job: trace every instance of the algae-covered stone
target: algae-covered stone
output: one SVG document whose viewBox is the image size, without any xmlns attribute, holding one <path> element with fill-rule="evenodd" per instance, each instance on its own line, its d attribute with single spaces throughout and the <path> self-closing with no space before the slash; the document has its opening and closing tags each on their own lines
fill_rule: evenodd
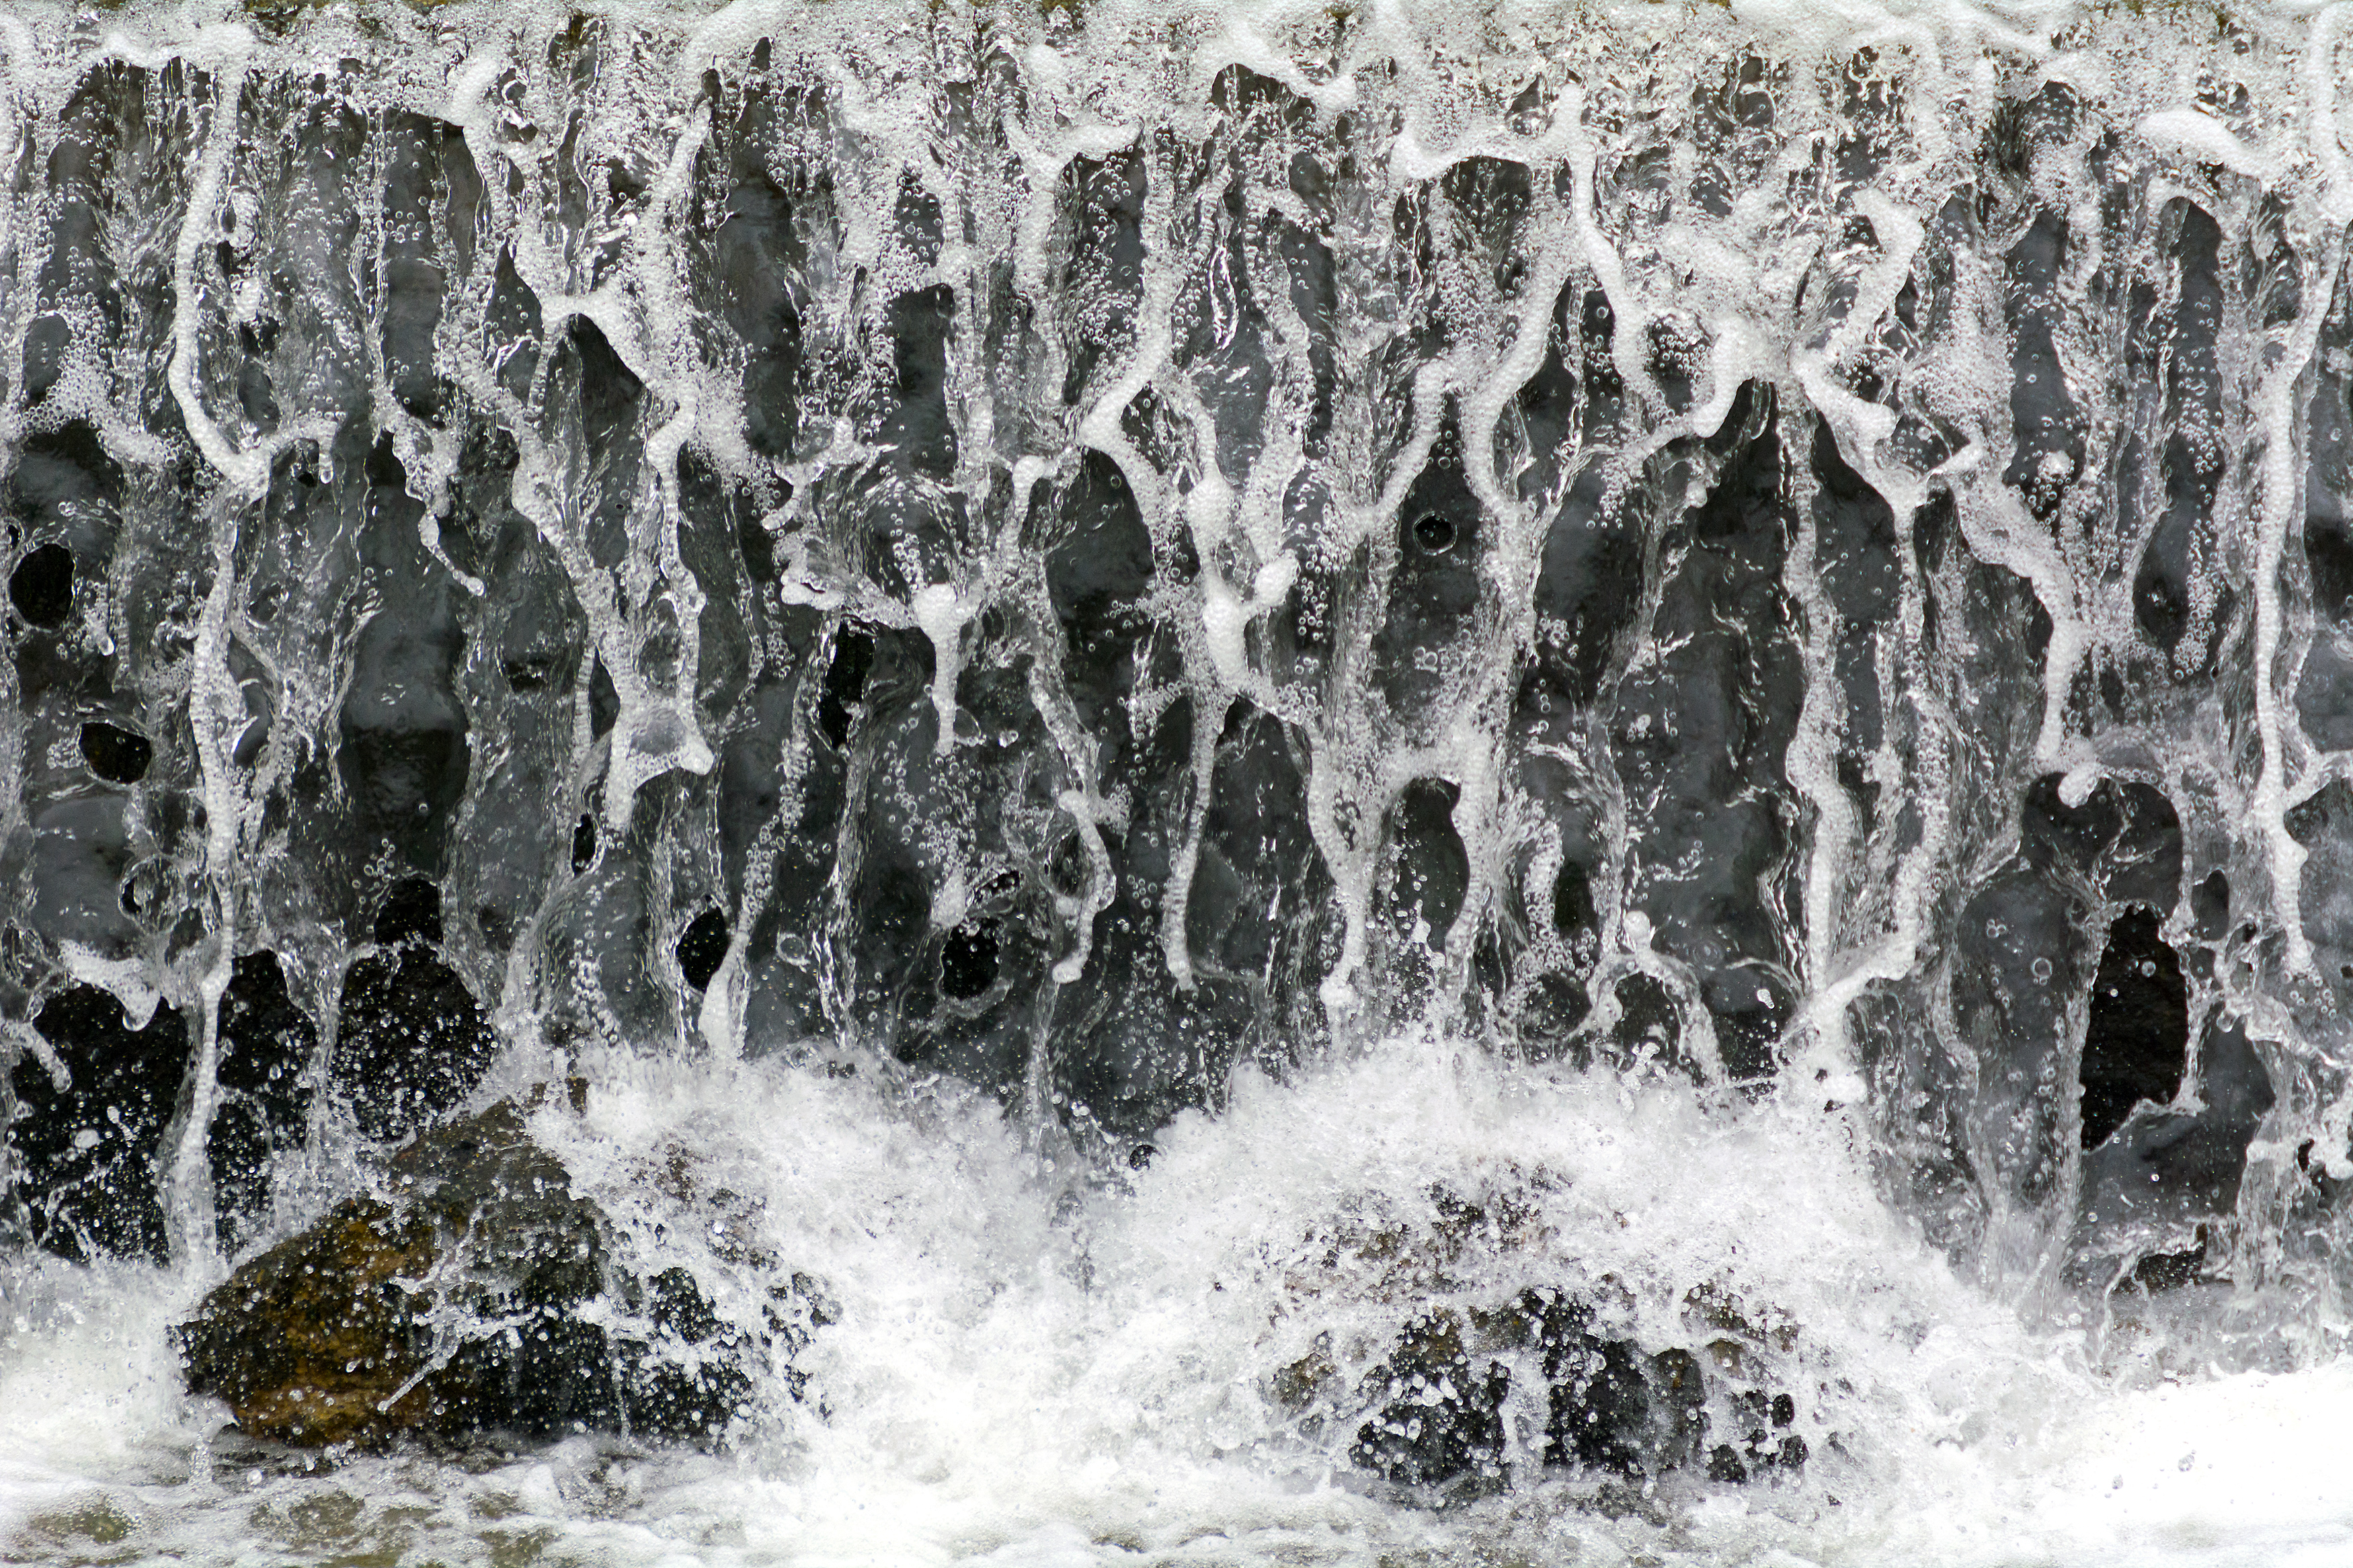
<svg viewBox="0 0 2353 1568">
<path fill-rule="evenodd" d="M 824 1316 L 772 1312 L 769 1334 L 751 1336 L 719 1316 L 690 1271 L 673 1267 L 645 1281 L 613 1265 L 610 1222 L 593 1202 L 574 1193 L 563 1163 L 529 1138 L 522 1110 L 511 1101 L 417 1138 L 391 1160 L 387 1199 L 353 1198 L 306 1231 L 240 1268 L 179 1331 L 191 1390 L 225 1399 L 248 1435 L 297 1445 L 382 1444 L 403 1435 L 449 1440 L 484 1432 L 542 1439 L 582 1430 L 621 1430 L 666 1439 L 715 1436 L 752 1398 L 755 1369 L 803 1343 L 806 1331 L 779 1341 L 774 1323 Z"/>
<path fill-rule="evenodd" d="M 414 1381 L 428 1362 L 431 1337 L 414 1296 L 437 1256 L 432 1224 L 419 1214 L 402 1216 L 380 1203 L 359 1198 L 344 1204 L 308 1231 L 248 1264 L 206 1298 L 197 1316 L 180 1331 L 192 1390 L 223 1397 L 247 1432 L 287 1441 L 322 1444 L 367 1439 L 426 1425 L 436 1396 Z"/>
</svg>

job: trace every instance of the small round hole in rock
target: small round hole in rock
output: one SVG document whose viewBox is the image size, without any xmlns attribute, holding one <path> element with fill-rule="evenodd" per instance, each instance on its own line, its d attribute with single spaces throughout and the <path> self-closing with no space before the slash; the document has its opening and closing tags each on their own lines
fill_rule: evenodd
<svg viewBox="0 0 2353 1568">
<path fill-rule="evenodd" d="M 950 931 L 943 946 L 941 963 L 941 990 L 947 997 L 965 1001 L 985 994 L 995 982 L 998 965 L 997 940 L 991 921 L 982 921 L 965 924 Z"/>
<path fill-rule="evenodd" d="M 49 628 L 60 626 L 71 610 L 74 568 L 73 555 L 65 546 L 53 542 L 36 547 L 21 559 L 10 580 L 10 597 L 19 614 L 35 626 Z"/>
<path fill-rule="evenodd" d="M 1428 513 L 1416 520 L 1411 528 L 1412 536 L 1417 546 L 1426 553 L 1441 554 L 1451 551 L 1457 542 L 1458 531 L 1452 521 L 1439 513 Z"/>
<path fill-rule="evenodd" d="M 84 723 L 80 731 L 80 748 L 86 763 L 92 773 L 108 782 L 129 786 L 143 778 L 153 763 L 153 744 L 142 735 L 109 722 L 93 721 Z"/>
<path fill-rule="evenodd" d="M 679 942 L 676 952 L 681 970 L 689 985 L 699 991 L 706 988 L 724 960 L 730 942 L 729 926 L 723 911 L 714 909 L 705 910 L 690 922 Z"/>
</svg>

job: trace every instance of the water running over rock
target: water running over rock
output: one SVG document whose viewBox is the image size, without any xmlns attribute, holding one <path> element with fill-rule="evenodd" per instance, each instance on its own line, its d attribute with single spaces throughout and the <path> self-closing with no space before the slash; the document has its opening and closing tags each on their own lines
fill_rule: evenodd
<svg viewBox="0 0 2353 1568">
<path fill-rule="evenodd" d="M 689 1518 L 744 1561 L 906 1532 L 947 1553 L 1174 1552 L 1208 1533 L 1379 1554 L 1420 1531 L 1725 1558 L 1920 1548 L 1906 1474 L 2012 1499 L 2034 1468 L 1981 1451 L 2031 1428 L 2053 1465 L 2096 1442 L 2047 1413 L 2196 1373 L 2289 1373 L 2316 1390 L 2341 1336 L 2353 1182 L 2353 195 L 2336 8 L 827 4 L 25 5 L 0 16 L 0 1401 L 63 1377 L 54 1424 L 0 1455 L 0 1536 L 37 1561 L 102 1517 L 166 1551 L 233 1517 L 292 1553 L 446 1541 L 445 1518 Z M 239 1265 L 276 1277 L 375 1223 L 372 1289 L 439 1268 L 390 1207 L 401 1172 L 533 1085 L 580 1075 L 586 1113 L 533 1112 L 529 1157 L 562 1173 L 596 1277 L 387 1329 L 406 1388 L 520 1388 L 532 1311 L 576 1330 L 588 1391 L 454 1398 L 523 1479 L 394 1481 L 396 1458 L 248 1465 L 184 1391 L 245 1379 L 234 1335 L 172 1337 Z M 632 1420 L 631 1379 L 694 1381 L 691 1421 Z M 298 1515 L 306 1465 L 348 1463 L 351 1507 Z M 71 1426 L 129 1376 L 139 1414 L 103 1441 Z"/>
</svg>

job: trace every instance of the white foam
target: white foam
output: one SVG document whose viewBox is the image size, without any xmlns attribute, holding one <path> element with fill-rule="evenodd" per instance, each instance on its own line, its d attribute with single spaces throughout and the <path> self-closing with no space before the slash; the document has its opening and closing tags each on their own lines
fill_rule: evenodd
<svg viewBox="0 0 2353 1568">
<path fill-rule="evenodd" d="M 2276 172 L 2272 160 L 2255 151 L 2221 121 L 2199 110 L 2184 108 L 2162 110 L 2144 117 L 2136 127 L 2142 137 L 2164 152 L 2217 164 L 2260 180 L 2269 180 Z"/>
<path fill-rule="evenodd" d="M 2349 1389 L 2344 1368 L 2111 1393 L 2078 1368 L 2067 1338 L 2038 1342 L 1959 1281 L 1886 1215 L 1839 1118 L 1740 1115 L 1671 1087 L 1522 1073 L 1418 1037 L 1282 1086 L 1245 1075 L 1222 1117 L 1182 1116 L 1133 1183 L 1093 1186 L 1073 1218 L 1065 1181 L 985 1099 L 937 1088 L 909 1093 L 807 1070 L 593 1060 L 589 1115 L 543 1110 L 533 1126 L 626 1226 L 673 1222 L 660 1256 L 698 1272 L 723 1313 L 754 1311 L 760 1280 L 695 1249 L 645 1176 L 687 1148 L 692 1181 L 755 1204 L 752 1242 L 823 1278 L 841 1316 L 803 1356 L 809 1402 L 781 1394 L 723 1460 L 679 1455 L 614 1463 L 576 1444 L 477 1476 L 357 1458 L 339 1477 L 218 1489 L 194 1442 L 218 1416 L 179 1397 L 164 1329 L 188 1302 L 187 1284 L 151 1271 L 13 1263 L 0 1292 L 0 1539 L 104 1495 L 135 1523 L 141 1551 L 206 1553 L 305 1500 L 342 1493 L 416 1510 L 409 1528 L 430 1554 L 481 1551 L 485 1515 L 614 1563 L 1065 1560 L 1103 1565 L 1212 1540 L 1235 1563 L 1281 1563 L 1310 1549 L 1348 1563 L 1413 1549 L 1448 1562 L 1488 1552 L 1682 1554 L 1684 1561 L 1920 1564 L 2326 1563 L 2353 1537 L 2353 1491 L 2328 1442 Z M 1544 1248 L 1493 1259 L 1493 1289 L 1615 1278 L 1650 1333 L 1683 1333 L 1673 1304 L 1693 1281 L 1723 1280 L 1796 1323 L 1810 1474 L 1796 1489 L 1721 1488 L 1683 1498 L 1673 1531 L 1562 1508 L 1565 1482 L 1442 1516 L 1396 1510 L 1345 1485 L 1345 1432 L 1318 1440 L 1290 1427 L 1266 1381 L 1320 1333 L 1382 1332 L 1416 1307 L 1316 1288 L 1317 1229 L 1367 1201 L 1412 1213 L 1434 1181 L 1470 1190 L 1543 1171 Z"/>
</svg>

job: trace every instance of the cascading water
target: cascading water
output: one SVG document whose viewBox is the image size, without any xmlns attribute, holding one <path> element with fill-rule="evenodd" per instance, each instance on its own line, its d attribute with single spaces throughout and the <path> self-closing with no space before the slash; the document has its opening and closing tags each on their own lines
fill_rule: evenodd
<svg viewBox="0 0 2353 1568">
<path fill-rule="evenodd" d="M 0 1561 L 349 1563 L 2327 1563 L 2353 1552 L 2353 1490 L 2336 1471 L 2353 1124 L 2353 136 L 2337 4 L 2129 12 L 2045 0 L 1936 5 L 1031 4 L 196 1 L 0 12 L 0 468 L 12 656 L 0 668 Z M 621 1344 L 649 1279 L 708 1320 L 693 1344 L 763 1345 L 721 1426 L 673 1443 L 628 1415 L 524 1442 L 258 1445 L 185 1384 L 180 1324 L 231 1271 L 405 1181 L 435 1131 L 501 1103 L 607 1226 L 596 1331 Z"/>
</svg>

